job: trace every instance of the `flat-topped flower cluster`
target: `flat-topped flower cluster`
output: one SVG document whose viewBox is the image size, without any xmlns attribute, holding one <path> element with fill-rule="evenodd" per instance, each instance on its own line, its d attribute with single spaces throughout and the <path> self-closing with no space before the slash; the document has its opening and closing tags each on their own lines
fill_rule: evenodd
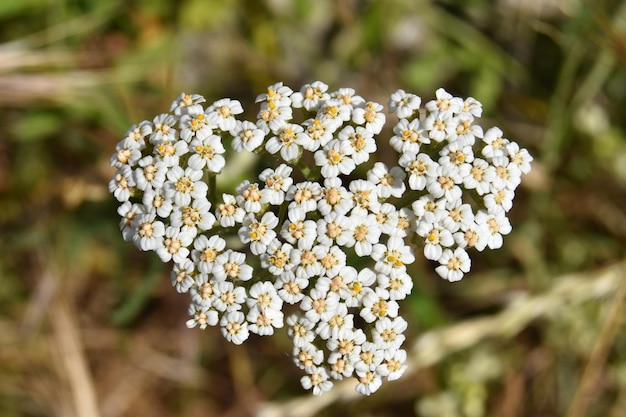
<svg viewBox="0 0 626 417">
<path fill-rule="evenodd" d="M 237 100 L 221 99 L 205 108 L 203 96 L 183 94 L 173 102 L 169 112 L 131 127 L 110 160 L 117 170 L 108 187 L 118 201 L 122 236 L 143 251 L 155 251 L 163 262 L 173 261 L 172 282 L 177 292 L 190 294 L 188 327 L 220 326 L 224 338 L 238 345 L 252 333 L 265 336 L 286 325 L 293 344 L 293 360 L 306 374 L 300 382 L 318 395 L 332 388 L 332 381 L 356 376 L 356 390 L 366 396 L 378 389 L 384 380 L 398 379 L 405 369 L 406 352 L 401 348 L 407 323 L 399 313 L 399 302 L 411 292 L 413 281 L 407 270 L 417 248 L 436 264 L 435 271 L 446 280 L 458 281 L 471 269 L 467 249 L 498 249 L 511 228 L 507 215 L 523 173 L 529 172 L 532 157 L 495 127 L 484 132 L 475 122 L 481 115 L 481 105 L 476 99 L 454 97 L 442 89 L 437 90 L 436 98 L 422 105 L 420 97 L 398 90 L 390 96 L 389 109 L 398 119 L 388 140 L 380 138 L 386 119 L 382 104 L 366 100 L 347 87 L 329 93 L 327 85 L 319 81 L 304 85 L 296 92 L 279 82 L 256 98 L 260 106 L 256 121 L 240 120 L 244 108 Z M 227 164 L 226 156 L 235 152 L 249 152 L 263 156 L 263 169 L 231 190 L 217 191 L 216 178 Z M 395 166 L 372 160 L 383 149 L 394 155 Z"/>
</svg>

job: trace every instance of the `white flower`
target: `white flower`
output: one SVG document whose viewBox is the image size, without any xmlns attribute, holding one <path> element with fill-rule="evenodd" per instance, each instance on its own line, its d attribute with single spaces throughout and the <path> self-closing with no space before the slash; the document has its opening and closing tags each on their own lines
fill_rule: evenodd
<svg viewBox="0 0 626 417">
<path fill-rule="evenodd" d="M 447 127 L 448 139 L 450 142 L 455 141 L 459 142 L 460 145 L 465 146 L 473 146 L 476 138 L 483 138 L 483 132 L 480 126 L 473 124 L 474 118 L 471 114 L 466 113 L 459 116 L 453 117 Z"/>
<path fill-rule="evenodd" d="M 133 204 L 129 201 L 126 201 L 118 207 L 117 211 L 121 218 L 119 225 L 124 241 L 131 241 L 135 233 L 135 217 L 139 214 L 147 212 L 145 206 L 138 204 Z"/>
<path fill-rule="evenodd" d="M 194 283 L 194 271 L 195 273 L 194 263 L 189 259 L 185 259 L 183 263 L 179 264 L 175 264 L 170 274 L 172 286 L 180 293 L 184 293 L 188 292 L 191 287 Z"/>
<path fill-rule="evenodd" d="M 160 246 L 163 237 L 165 233 L 165 227 L 163 222 L 156 220 L 156 211 L 151 211 L 144 214 L 139 214 L 136 218 L 136 232 L 133 238 L 134 243 L 140 250 L 145 251 L 154 250 Z"/>
<path fill-rule="evenodd" d="M 257 116 L 257 127 L 261 129 L 266 134 L 272 131 L 276 131 L 292 119 L 292 107 L 288 106 L 279 106 L 272 101 L 262 103 L 260 110 Z"/>
<path fill-rule="evenodd" d="M 419 223 L 435 223 L 440 221 L 445 217 L 447 200 L 443 199 L 434 199 L 432 195 L 425 195 L 412 203 L 412 208 L 414 213 L 417 217 L 419 227 Z"/>
<path fill-rule="evenodd" d="M 461 228 L 461 230 L 453 234 L 454 242 L 461 248 L 466 248 L 474 247 L 479 251 L 483 251 L 487 245 L 489 237 L 489 233 L 486 224 L 477 225 L 474 221 L 472 223 Z"/>
<path fill-rule="evenodd" d="M 506 145 L 505 149 L 508 156 L 511 162 L 518 166 L 520 171 L 525 174 L 529 173 L 531 169 L 530 163 L 534 160 L 526 149 L 520 148 L 518 144 L 513 142 Z"/>
<path fill-rule="evenodd" d="M 357 255 L 362 257 L 371 255 L 373 244 L 378 242 L 381 232 L 381 231 L 377 224 L 375 215 L 371 214 L 365 216 L 360 214 L 352 214 L 349 218 L 352 228 L 337 237 L 337 244 L 343 246 L 350 247 L 354 246 L 354 249 Z"/>
<path fill-rule="evenodd" d="M 291 162 L 299 158 L 301 151 L 300 147 L 296 141 L 296 138 L 303 130 L 302 126 L 295 124 L 291 124 L 285 123 L 276 129 L 276 136 L 272 136 L 266 143 L 265 147 L 268 152 L 272 154 L 275 154 L 279 152 L 283 160 L 287 162 Z"/>
<path fill-rule="evenodd" d="M 365 214 L 369 208 L 371 211 L 379 206 L 378 196 L 376 190 L 376 185 L 369 181 L 358 179 L 350 181 L 349 189 L 352 193 L 352 199 L 355 205 L 351 213 L 357 212 L 361 214 Z"/>
<path fill-rule="evenodd" d="M 359 165 L 369 160 L 369 156 L 377 150 L 376 143 L 374 137 L 374 133 L 371 129 L 361 126 L 357 126 L 355 130 L 354 126 L 348 125 L 343 128 L 337 135 L 339 140 L 348 142 L 353 150 L 351 157 L 356 165 Z"/>
<path fill-rule="evenodd" d="M 397 211 L 397 221 L 395 229 L 387 233 L 391 236 L 405 237 L 408 236 L 415 221 L 415 216 L 411 208 L 407 207 L 403 207 Z"/>
<path fill-rule="evenodd" d="M 263 312 L 270 311 L 281 311 L 283 303 L 271 281 L 259 281 L 254 283 L 250 289 L 248 297 L 246 300 L 249 309 L 258 309 Z"/>
<path fill-rule="evenodd" d="M 383 112 L 383 106 L 377 103 L 369 101 L 363 107 L 355 108 L 352 114 L 352 121 L 358 125 L 363 125 L 375 134 L 379 134 L 381 131 L 386 119 Z"/>
<path fill-rule="evenodd" d="M 329 372 L 331 377 L 334 379 L 341 380 L 345 377 L 349 377 L 353 375 L 354 371 L 354 368 L 348 357 L 337 352 L 334 352 L 329 355 L 327 362 L 330 368 Z"/>
<path fill-rule="evenodd" d="M 248 326 L 243 313 L 240 311 L 231 311 L 222 316 L 220 321 L 221 331 L 224 337 L 231 342 L 238 345 L 244 342 L 249 336 Z"/>
<path fill-rule="evenodd" d="M 435 268 L 436 272 L 443 278 L 451 282 L 462 280 L 463 274 L 469 272 L 471 265 L 471 261 L 466 251 L 462 248 L 457 248 L 453 251 L 450 249 L 445 249 L 439 259 L 440 266 Z"/>
<path fill-rule="evenodd" d="M 315 339 L 315 334 L 313 331 L 315 324 L 310 321 L 305 317 L 299 314 L 295 313 L 287 317 L 288 335 L 292 340 L 295 347 L 300 347 L 308 345 Z"/>
<path fill-rule="evenodd" d="M 463 184 L 466 189 L 475 189 L 480 196 L 489 192 L 491 183 L 495 177 L 495 170 L 488 163 L 488 162 L 480 158 L 475 158 L 472 163 L 472 166 L 469 173 L 463 177 Z"/>
<path fill-rule="evenodd" d="M 452 117 L 450 112 L 444 111 L 435 112 L 428 115 L 424 121 L 423 126 L 424 129 L 427 133 L 429 138 L 437 142 L 442 142 L 447 136 L 447 131 L 449 128 L 449 126 L 452 122 Z"/>
<path fill-rule="evenodd" d="M 318 323 L 321 319 L 323 314 L 336 311 L 339 304 L 339 296 L 335 293 L 325 293 L 315 288 L 314 288 L 305 296 L 301 302 L 300 307 L 305 313 L 306 318 L 313 323 Z"/>
<path fill-rule="evenodd" d="M 344 104 L 349 105 L 353 108 L 362 106 L 366 102 L 362 97 L 357 95 L 354 89 L 350 88 L 340 88 L 336 91 L 330 93 L 330 96 L 339 100 Z"/>
<path fill-rule="evenodd" d="M 483 196 L 483 201 L 486 209 L 490 211 L 497 207 L 501 207 L 506 211 L 510 211 L 513 205 L 513 201 L 515 194 L 513 190 L 506 188 L 495 191 L 495 192 L 487 194 Z"/>
<path fill-rule="evenodd" d="M 337 246 L 333 246 L 319 245 L 323 248 L 328 248 L 327 250 L 325 249 L 325 254 L 320 258 L 320 262 L 322 269 L 319 275 L 327 275 L 332 276 L 337 273 L 340 269 L 346 265 L 346 254 Z"/>
<path fill-rule="evenodd" d="M 317 229 L 316 222 L 312 220 L 305 220 L 306 215 L 303 210 L 297 208 L 288 210 L 288 219 L 283 224 L 281 231 L 281 237 L 283 238 L 300 249 L 311 248 L 313 245 L 317 236 Z"/>
<path fill-rule="evenodd" d="M 210 124 L 201 105 L 196 108 L 190 107 L 188 113 L 181 116 L 179 125 L 181 129 L 180 138 L 189 143 L 194 137 L 202 140 L 212 134 L 214 125 Z"/>
<path fill-rule="evenodd" d="M 149 136 L 152 132 L 153 127 L 151 122 L 143 120 L 139 125 L 133 125 L 126 131 L 125 138 L 129 138 L 133 140 L 137 144 L 137 148 L 141 150 L 145 149 L 146 143 L 145 138 Z"/>
<path fill-rule="evenodd" d="M 457 184 L 462 184 L 462 178 L 452 165 L 444 165 L 446 166 L 439 165 L 437 168 L 435 177 L 427 177 L 427 191 L 436 198 L 444 198 L 450 203 L 462 198 L 462 189 Z"/>
<path fill-rule="evenodd" d="M 394 126 L 393 131 L 396 134 L 390 138 L 390 144 L 394 150 L 400 153 L 410 152 L 414 154 L 418 154 L 420 150 L 420 144 L 430 144 L 430 138 L 423 128 L 420 120 L 416 118 L 410 121 L 402 119 Z"/>
<path fill-rule="evenodd" d="M 193 304 L 208 308 L 213 308 L 218 295 L 216 282 L 207 274 L 199 273 L 195 275 L 194 282 L 190 290 L 190 294 Z"/>
<path fill-rule="evenodd" d="M 131 188 L 135 186 L 135 182 L 133 177 L 133 173 L 131 167 L 127 165 L 124 165 L 117 170 L 114 177 L 110 180 L 108 188 L 110 193 L 112 193 L 116 199 L 120 202 L 125 202 L 129 200 L 131 196 Z"/>
<path fill-rule="evenodd" d="M 251 309 L 246 317 L 246 318 L 249 323 L 248 327 L 250 331 L 261 336 L 266 336 L 274 334 L 274 328 L 283 328 L 283 313 L 279 310 L 267 310 L 263 311 L 258 309 Z"/>
<path fill-rule="evenodd" d="M 423 237 L 425 242 L 424 253 L 426 259 L 433 260 L 438 260 L 443 252 L 443 247 L 448 247 L 454 245 L 454 240 L 450 231 L 438 223 L 420 222 L 417 227 L 416 232 L 419 236 Z"/>
<path fill-rule="evenodd" d="M 158 144 L 154 147 L 154 153 L 168 168 L 171 167 L 178 166 L 180 156 L 184 155 L 188 152 L 189 148 L 189 144 L 182 140 L 176 140 L 172 141 L 163 141 Z"/>
<path fill-rule="evenodd" d="M 410 293 L 413 287 L 413 279 L 405 272 L 399 272 L 392 275 L 378 274 L 377 277 L 378 286 L 389 291 L 389 300 L 402 300 Z"/>
<path fill-rule="evenodd" d="M 359 383 L 355 387 L 355 391 L 363 395 L 369 396 L 380 388 L 382 384 L 382 379 L 380 375 L 375 371 L 368 370 L 366 371 L 356 370 L 357 375 Z"/>
<path fill-rule="evenodd" d="M 291 103 L 290 96 L 293 92 L 293 90 L 287 86 L 283 85 L 282 81 L 269 86 L 266 93 L 261 94 L 257 96 L 255 102 L 273 102 L 277 106 L 289 106 Z"/>
<path fill-rule="evenodd" d="M 204 306 L 200 306 L 195 304 L 190 304 L 188 313 L 193 317 L 191 319 L 187 320 L 186 325 L 189 329 L 190 328 L 198 327 L 203 330 L 208 326 L 215 326 L 218 321 L 218 313 L 214 310 Z"/>
<path fill-rule="evenodd" d="M 246 293 L 244 287 L 236 286 L 232 281 L 222 281 L 215 284 L 215 288 L 216 296 L 213 301 L 213 305 L 218 311 L 223 312 L 239 311 L 246 299 Z"/>
<path fill-rule="evenodd" d="M 281 164 L 275 169 L 268 168 L 261 172 L 258 179 L 265 183 L 265 187 L 261 191 L 261 203 L 269 203 L 273 205 L 281 205 L 284 201 L 286 192 L 293 183 L 293 179 L 289 176 L 293 170 L 293 168 L 285 164 Z"/>
<path fill-rule="evenodd" d="M 220 136 L 214 135 L 209 135 L 203 139 L 197 138 L 192 140 L 189 146 L 189 151 L 193 153 L 188 161 L 188 166 L 196 170 L 201 170 L 206 166 L 209 171 L 217 173 L 223 169 L 225 165 L 225 160 L 222 154 L 226 151 L 222 144 Z"/>
<path fill-rule="evenodd" d="M 242 226 L 238 231 L 238 235 L 242 243 L 250 243 L 250 249 L 253 254 L 260 255 L 266 251 L 267 247 L 276 236 L 276 232 L 272 229 L 278 225 L 278 218 L 271 212 L 266 212 L 260 220 L 258 220 L 251 215 L 247 216 L 244 220 Z"/>
<path fill-rule="evenodd" d="M 252 214 L 260 212 L 262 207 L 261 198 L 262 200 L 262 194 L 257 183 L 251 183 L 247 180 L 243 180 L 237 187 L 236 190 L 238 194 L 236 197 L 237 204 L 244 209 L 246 213 L 252 213 Z"/>
<path fill-rule="evenodd" d="M 244 209 L 237 205 L 236 199 L 233 195 L 227 194 L 223 194 L 223 203 L 219 204 L 216 210 L 216 215 L 217 219 L 222 227 L 233 227 L 237 223 L 241 223 L 246 214 Z"/>
<path fill-rule="evenodd" d="M 322 176 L 326 178 L 337 177 L 340 173 L 346 175 L 350 174 L 355 169 L 356 165 L 350 156 L 352 149 L 346 141 L 332 140 L 325 146 L 323 150 L 319 150 L 315 152 L 314 157 L 316 165 L 321 167 Z"/>
<path fill-rule="evenodd" d="M 376 194 L 381 198 L 385 199 L 391 197 L 391 196 L 401 198 L 406 188 L 404 181 L 406 175 L 401 167 L 392 167 L 390 171 L 385 164 L 381 162 L 377 162 L 368 172 L 367 175 L 368 181 L 376 185 Z"/>
<path fill-rule="evenodd" d="M 308 372 L 308 371 L 313 370 L 316 366 L 321 364 L 324 358 L 324 352 L 313 344 L 309 343 L 310 344 L 303 344 L 299 346 L 294 346 L 293 352 L 293 356 L 294 362 L 298 367 Z"/>
<path fill-rule="evenodd" d="M 236 123 L 235 128 L 230 131 L 231 135 L 233 136 L 232 147 L 235 151 L 240 152 L 244 149 L 250 152 L 252 152 L 262 144 L 265 137 L 265 132 L 257 127 L 255 124 L 249 121 L 241 121 L 237 120 Z"/>
<path fill-rule="evenodd" d="M 226 243 L 224 239 L 216 235 L 212 236 L 208 238 L 204 235 L 199 235 L 194 242 L 194 248 L 191 253 L 193 259 L 196 265 L 196 268 L 202 273 L 208 274 L 212 273 L 213 268 L 215 265 L 218 257 L 224 249 L 226 245 Z"/>
<path fill-rule="evenodd" d="M 328 287 L 325 291 L 337 293 L 341 299 L 345 300 L 351 296 L 351 292 L 346 283 L 351 282 L 355 280 L 357 276 L 357 272 L 355 268 L 346 264 L 335 273 L 331 275 L 327 274 L 328 281 L 325 281 L 328 283 Z"/>
<path fill-rule="evenodd" d="M 181 227 L 183 231 L 188 231 L 195 237 L 198 231 L 203 231 L 210 230 L 213 226 L 216 220 L 214 215 L 210 212 L 211 204 L 207 199 L 202 198 L 200 199 L 195 199 L 189 206 L 176 206 L 170 216 L 171 225 L 177 227 Z"/>
<path fill-rule="evenodd" d="M 177 139 L 178 133 L 174 126 L 176 125 L 177 119 L 173 116 L 169 114 L 160 114 L 153 119 L 153 130 L 149 138 L 150 143 L 157 145 L 166 142 L 174 141 Z"/>
<path fill-rule="evenodd" d="M 331 352 L 335 352 L 345 357 L 350 358 L 351 363 L 353 358 L 357 357 L 361 350 L 361 345 L 366 342 L 366 337 L 364 333 L 361 329 L 356 329 L 344 328 L 339 331 L 337 335 L 327 340 L 326 345 Z"/>
<path fill-rule="evenodd" d="M 309 282 L 308 280 L 302 277 L 298 277 L 291 271 L 286 271 L 278 277 L 274 287 L 277 289 L 279 295 L 283 301 L 289 304 L 294 304 L 301 301 L 304 296 L 303 290 L 308 286 Z"/>
<path fill-rule="evenodd" d="M 216 280 L 221 281 L 228 279 L 235 281 L 247 281 L 252 278 L 253 268 L 245 263 L 245 254 L 228 249 L 224 253 L 220 254 L 216 259 L 213 267 L 211 271 Z"/>
<path fill-rule="evenodd" d="M 485 145 L 482 149 L 482 154 L 487 158 L 492 158 L 500 156 L 507 156 L 506 147 L 510 142 L 507 138 L 503 138 L 503 134 L 502 130 L 496 127 L 493 127 L 486 131 L 482 139 Z"/>
<path fill-rule="evenodd" d="M 343 304 L 338 304 L 337 309 L 333 311 L 322 314 L 321 319 L 316 328 L 316 332 L 323 340 L 327 340 L 332 337 L 334 338 L 338 336 L 341 330 L 346 329 L 353 329 L 353 315 L 348 313 L 347 305 Z"/>
<path fill-rule="evenodd" d="M 377 287 L 375 291 L 368 291 L 362 299 L 362 305 L 363 307 L 360 311 L 360 316 L 368 323 L 372 323 L 375 321 L 385 317 L 397 317 L 399 307 L 397 302 L 389 299 L 389 293 L 387 290 Z"/>
<path fill-rule="evenodd" d="M 324 181 L 324 186 L 322 189 L 321 196 L 316 207 L 321 215 L 325 216 L 332 212 L 339 214 L 346 214 L 353 208 L 352 193 L 342 186 L 341 178 L 336 177 L 332 178 L 326 178 Z"/>
<path fill-rule="evenodd" d="M 396 208 L 393 204 L 388 203 L 384 203 L 377 208 L 373 211 L 376 221 L 382 233 L 392 236 L 397 234 L 396 230 L 398 223 L 398 212 Z"/>
<path fill-rule="evenodd" d="M 359 357 L 355 363 L 355 370 L 358 372 L 365 373 L 369 371 L 375 371 L 376 367 L 381 364 L 384 358 L 384 350 L 380 348 L 377 344 L 365 341 L 361 346 L 361 349 L 357 357 Z"/>
<path fill-rule="evenodd" d="M 341 100 L 329 98 L 320 107 L 317 113 L 317 117 L 332 131 L 334 131 L 338 128 L 345 122 L 350 120 L 352 107 L 343 103 Z"/>
<path fill-rule="evenodd" d="M 446 202 L 447 215 L 440 219 L 442 225 L 452 233 L 457 232 L 460 228 L 469 226 L 474 223 L 474 215 L 472 208 L 469 204 L 463 204 L 461 200 L 457 200 L 454 202 Z"/>
<path fill-rule="evenodd" d="M 492 181 L 490 189 L 492 192 L 505 189 L 515 190 L 521 181 L 521 176 L 522 172 L 517 164 L 509 162 L 508 158 L 504 156 L 501 156 L 492 158 L 492 163 L 495 170 L 495 176 Z"/>
<path fill-rule="evenodd" d="M 384 360 L 376 369 L 376 373 L 383 377 L 386 377 L 388 381 L 391 381 L 399 379 L 408 367 L 406 364 L 407 356 L 406 351 L 399 349 L 385 350 Z"/>
<path fill-rule="evenodd" d="M 349 307 L 356 307 L 361 305 L 363 297 L 371 291 L 369 287 L 376 282 L 376 273 L 368 268 L 364 268 L 355 275 L 349 274 L 345 274 L 345 282 L 349 292 L 346 298 L 344 293 L 341 298 L 345 298 L 345 304 Z"/>
<path fill-rule="evenodd" d="M 463 102 L 461 98 L 454 97 L 443 88 L 436 89 L 436 99 L 430 101 L 425 104 L 426 109 L 431 112 L 446 112 L 450 114 L 457 113 L 461 111 L 463 107 Z"/>
<path fill-rule="evenodd" d="M 482 105 L 479 101 L 472 97 L 468 97 L 463 101 L 463 105 L 460 111 L 460 115 L 470 114 L 477 118 L 481 117 L 482 111 Z"/>
<path fill-rule="evenodd" d="M 292 105 L 293 108 L 299 108 L 303 107 L 309 111 L 316 111 L 321 103 L 331 97 L 327 92 L 328 85 L 320 81 L 316 81 L 312 83 L 303 85 L 299 92 L 296 92 L 291 95 Z"/>
<path fill-rule="evenodd" d="M 243 113 L 243 109 L 241 104 L 239 101 L 226 98 L 227 99 L 222 99 L 215 102 L 206 110 L 207 117 L 211 123 L 219 127 L 223 131 L 229 131 L 235 128 L 236 124 L 236 120 L 234 116 Z"/>
<path fill-rule="evenodd" d="M 320 395 L 328 391 L 332 388 L 333 384 L 329 379 L 328 373 L 325 368 L 321 367 L 313 367 L 310 371 L 309 375 L 302 377 L 300 381 L 304 389 L 313 389 L 313 395 Z"/>
<path fill-rule="evenodd" d="M 332 212 L 317 221 L 317 239 L 320 244 L 330 246 L 334 244 L 338 238 L 338 237 L 352 229 L 349 218 L 343 215 L 333 212 Z"/>
<path fill-rule="evenodd" d="M 461 144 L 458 140 L 454 142 L 450 143 L 442 148 L 439 153 L 440 157 L 438 161 L 439 165 L 444 166 L 452 166 L 459 176 L 463 177 L 469 174 L 471 167 L 470 163 L 474 160 L 474 155 L 471 146 Z"/>
<path fill-rule="evenodd" d="M 310 278 L 316 276 L 323 275 L 324 271 L 321 264 L 321 259 L 325 256 L 328 251 L 328 247 L 321 245 L 316 245 L 311 248 L 296 248 L 291 251 L 291 263 L 296 267 L 295 272 L 297 277 Z"/>
<path fill-rule="evenodd" d="M 156 251 L 163 262 L 168 262 L 172 260 L 176 263 L 183 263 L 189 254 L 189 249 L 186 247 L 190 246 L 193 240 L 193 236 L 188 232 L 183 232 L 178 228 L 170 226 L 166 228 L 162 246 L 157 247 Z"/>
<path fill-rule="evenodd" d="M 476 214 L 475 219 L 476 223 L 480 226 L 485 224 L 487 233 L 487 246 L 491 249 L 497 249 L 501 247 L 503 243 L 503 239 L 502 236 L 511 233 L 512 228 L 506 215 L 504 209 L 498 207 L 493 210 L 488 212 L 481 210 Z"/>
<path fill-rule="evenodd" d="M 389 104 L 389 112 L 397 114 L 398 118 L 410 118 L 421 105 L 421 98 L 416 95 L 408 93 L 401 89 L 391 94 Z"/>
<path fill-rule="evenodd" d="M 189 167 L 184 170 L 179 166 L 174 166 L 167 172 L 167 180 L 164 185 L 165 189 L 165 196 L 172 199 L 177 206 L 187 206 L 191 204 L 191 198 L 198 199 L 206 198 L 208 187 L 206 183 L 202 181 L 203 172 Z"/>
<path fill-rule="evenodd" d="M 269 244 L 265 253 L 260 256 L 262 267 L 268 269 L 268 271 L 274 275 L 278 276 L 282 275 L 285 271 L 291 270 L 293 266 L 290 262 L 290 254 L 293 248 L 291 244 L 282 242 L 278 239 L 274 239 Z"/>
<path fill-rule="evenodd" d="M 303 122 L 302 125 L 305 129 L 297 135 L 295 142 L 300 145 L 305 149 L 312 152 L 316 151 L 321 147 L 325 146 L 333 137 L 332 133 L 335 131 L 335 126 L 333 126 L 327 121 L 322 120 L 318 118 L 310 119 Z"/>
<path fill-rule="evenodd" d="M 134 174 L 135 181 L 137 185 L 137 188 L 143 191 L 150 187 L 155 189 L 162 188 L 165 181 L 168 168 L 162 161 L 158 161 L 151 155 L 147 155 L 138 161 L 139 166 L 135 169 Z"/>
<path fill-rule="evenodd" d="M 188 108 L 192 108 L 206 101 L 204 97 L 198 94 L 191 94 L 181 93 L 179 97 L 172 102 L 170 106 L 170 112 L 174 111 L 176 115 L 186 114 Z"/>
<path fill-rule="evenodd" d="M 399 348 L 403 343 L 405 339 L 404 332 L 408 327 L 408 323 L 400 316 L 393 319 L 387 317 L 383 317 L 377 320 L 375 324 L 375 328 L 372 331 L 372 335 L 374 343 L 387 351 L 399 349 Z"/>
<path fill-rule="evenodd" d="M 405 171 L 409 173 L 409 187 L 413 190 L 425 190 L 427 183 L 427 178 L 436 176 L 436 171 L 439 165 L 434 161 L 425 153 L 415 154 L 411 152 L 406 152 L 401 155 L 397 163 L 406 170 Z"/>
<path fill-rule="evenodd" d="M 119 168 L 127 165 L 131 167 L 135 166 L 140 159 L 142 155 L 138 142 L 130 138 L 126 138 L 119 142 L 116 146 L 116 153 L 111 156 L 110 161 L 110 165 Z"/>
<path fill-rule="evenodd" d="M 315 182 L 307 181 L 291 185 L 287 193 L 286 200 L 290 202 L 288 209 L 291 210 L 300 209 L 307 213 L 315 210 L 317 206 L 317 202 L 321 195 L 321 185 Z"/>
<path fill-rule="evenodd" d="M 371 256 L 376 262 L 375 268 L 379 273 L 388 274 L 392 274 L 392 271 L 399 272 L 404 272 L 406 265 L 412 263 L 415 259 L 410 246 L 405 245 L 402 238 L 392 236 L 388 240 L 386 244 L 374 244 Z"/>
</svg>

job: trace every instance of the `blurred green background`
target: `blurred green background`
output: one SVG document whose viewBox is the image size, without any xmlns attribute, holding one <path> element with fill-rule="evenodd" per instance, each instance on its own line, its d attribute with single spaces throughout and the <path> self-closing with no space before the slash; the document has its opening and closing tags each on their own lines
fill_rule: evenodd
<svg viewBox="0 0 626 417">
<path fill-rule="evenodd" d="M 0 0 L 0 416 L 277 416 L 396 416 L 453 417 L 576 416 L 620 417 L 626 415 L 626 276 L 624 266 L 626 232 L 626 5 L 621 1 L 561 0 L 385 0 L 220 0 Z M 419 260 L 413 268 L 414 293 L 400 305 L 410 325 L 406 347 L 411 353 L 411 368 L 401 380 L 386 384 L 371 398 L 353 396 L 351 383 L 341 385 L 321 398 L 312 398 L 299 387 L 300 371 L 292 364 L 287 336 L 251 340 L 240 348 L 226 343 L 216 329 L 189 330 L 185 327 L 187 299 L 169 287 L 169 269 L 153 254 L 141 253 L 120 238 L 116 202 L 107 190 L 110 154 L 129 126 L 165 111 L 181 91 L 203 93 L 209 103 L 225 96 L 241 100 L 250 118 L 255 116 L 254 97 L 279 80 L 295 89 L 318 78 L 334 89 L 351 86 L 368 99 L 386 104 L 390 93 L 401 87 L 429 101 L 439 86 L 458 96 L 474 96 L 484 104 L 482 127 L 497 126 L 534 155 L 533 171 L 522 180 L 510 218 L 514 227 L 501 250 L 473 255 L 473 271 L 457 284 L 441 281 L 427 261 Z"/>
</svg>

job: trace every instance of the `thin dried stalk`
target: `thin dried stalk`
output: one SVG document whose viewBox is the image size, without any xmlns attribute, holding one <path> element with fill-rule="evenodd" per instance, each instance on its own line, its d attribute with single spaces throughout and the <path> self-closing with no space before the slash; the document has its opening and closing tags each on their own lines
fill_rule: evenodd
<svg viewBox="0 0 626 417">
<path fill-rule="evenodd" d="M 409 377 L 421 369 L 436 364 L 450 355 L 461 350 L 469 348 L 488 338 L 509 338 L 517 334 L 535 319 L 551 315 L 559 310 L 564 305 L 582 303 L 593 299 L 614 297 L 615 305 L 623 305 L 623 297 L 618 289 L 626 287 L 624 272 L 626 263 L 618 263 L 603 270 L 567 276 L 558 279 L 552 289 L 546 293 L 532 297 L 519 297 L 501 312 L 491 316 L 468 320 L 442 329 L 431 331 L 419 337 L 410 349 L 407 370 L 403 378 Z M 308 395 L 282 403 L 268 403 L 261 406 L 257 414 L 258 417 L 310 417 L 316 415 L 319 411 L 336 402 L 346 402 L 358 399 L 361 395 L 354 391 L 355 381 L 344 381 L 335 385 L 333 389 L 320 397 Z M 607 341 L 612 340 L 612 336 L 605 339 Z M 615 315 L 609 312 L 610 318 Z"/>
</svg>

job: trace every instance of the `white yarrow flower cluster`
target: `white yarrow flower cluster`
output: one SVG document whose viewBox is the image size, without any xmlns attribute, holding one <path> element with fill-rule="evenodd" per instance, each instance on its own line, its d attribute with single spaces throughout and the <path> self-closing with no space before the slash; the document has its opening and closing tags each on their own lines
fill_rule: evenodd
<svg viewBox="0 0 626 417">
<path fill-rule="evenodd" d="M 171 280 L 176 291 L 190 295 L 188 327 L 219 326 L 225 339 L 239 345 L 253 333 L 264 337 L 285 326 L 293 342 L 293 360 L 305 373 L 300 383 L 316 395 L 332 389 L 333 381 L 351 377 L 357 378 L 356 391 L 367 396 L 377 390 L 384 380 L 398 379 L 406 368 L 406 353 L 402 348 L 407 323 L 400 314 L 399 302 L 409 295 L 414 284 L 406 266 L 415 261 L 414 247 L 422 247 L 426 258 L 436 262 L 435 271 L 450 282 L 460 280 L 470 269 L 469 247 L 497 249 L 512 228 L 506 216 L 522 174 L 530 170 L 531 155 L 494 128 L 485 132 L 473 122 L 482 114 L 479 101 L 454 97 L 442 89 L 422 107 L 421 97 L 399 90 L 392 94 L 388 108 L 399 117 L 388 144 L 398 153 L 397 167 L 370 160 L 386 120 L 382 105 L 362 98 L 349 87 L 330 92 L 327 85 L 317 80 L 296 92 L 279 82 L 257 97 L 260 108 L 254 122 L 237 118 L 244 111 L 239 101 L 223 98 L 204 108 L 204 97 L 182 93 L 172 104 L 169 112 L 130 128 L 110 160 L 116 171 L 108 188 L 119 202 L 120 226 L 124 239 L 132 242 L 142 251 L 153 251 L 165 262 L 173 261 Z M 257 176 L 244 180 L 232 190 L 216 190 L 215 177 L 226 167 L 226 146 L 237 152 L 250 152 L 263 155 L 264 166 Z M 353 178 L 358 166 L 367 164 L 365 178 Z M 235 247 L 227 247 L 228 238 L 239 240 Z"/>
</svg>

